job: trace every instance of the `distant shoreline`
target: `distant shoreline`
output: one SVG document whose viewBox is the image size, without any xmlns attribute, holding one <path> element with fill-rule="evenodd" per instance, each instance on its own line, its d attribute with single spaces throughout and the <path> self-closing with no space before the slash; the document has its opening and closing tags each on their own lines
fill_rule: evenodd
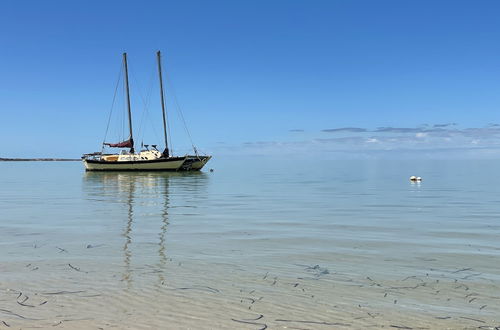
<svg viewBox="0 0 500 330">
<path fill-rule="evenodd" d="M 60 158 L 59 158 L 0 158 L 0 161 L 80 161 L 81 159 Z"/>
</svg>

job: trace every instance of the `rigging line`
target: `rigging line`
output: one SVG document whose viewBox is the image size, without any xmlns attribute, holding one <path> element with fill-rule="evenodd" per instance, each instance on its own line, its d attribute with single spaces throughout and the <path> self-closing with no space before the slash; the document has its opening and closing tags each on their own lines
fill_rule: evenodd
<svg viewBox="0 0 500 330">
<path fill-rule="evenodd" d="M 149 79 L 149 86 L 147 90 L 146 91 L 146 97 L 147 105 L 142 113 L 140 127 L 142 133 L 141 137 L 142 136 L 143 138 L 146 131 L 145 123 L 144 126 L 144 130 L 141 129 L 143 129 L 144 117 L 150 118 L 149 117 L 149 108 L 151 101 L 151 92 L 153 89 L 153 72 L 152 70 Z"/>
<path fill-rule="evenodd" d="M 174 150 L 174 149 L 172 141 L 172 136 L 170 126 L 170 121 L 168 115 L 167 107 L 165 107 L 165 117 L 168 135 L 167 134 L 167 138 L 170 150 L 171 150 L 173 156 Z M 163 90 L 163 99 L 166 100 L 165 90 Z"/>
<path fill-rule="evenodd" d="M 150 115 L 149 108 L 149 106 L 151 102 L 151 97 L 153 86 L 154 73 L 155 69 L 152 69 L 150 77 L 149 91 L 148 89 L 147 94 L 147 105 L 146 105 L 144 113 L 143 113 L 147 120 L 150 124 L 155 137 L 158 140 L 160 140 L 159 135 Z M 144 124 L 144 130 L 146 130 L 146 124 Z"/>
<path fill-rule="evenodd" d="M 123 69 L 123 65 L 120 65 L 120 69 L 119 72 L 118 77 L 115 88 L 112 102 L 109 115 L 108 118 L 105 134 L 103 139 L 103 143 L 101 153 L 104 148 L 104 144 L 107 137 L 108 132 L 112 115 L 115 102 L 118 90 L 119 84 L 120 83 Z"/>
<path fill-rule="evenodd" d="M 124 134 L 123 136 L 125 129 L 125 114 L 127 110 L 126 106 L 126 102 L 123 102 L 123 109 L 121 114 L 122 124 L 122 128 L 120 133 L 119 131 L 119 140 L 122 141 L 124 140 Z M 126 87 L 124 82 L 123 87 L 123 95 L 126 95 Z"/>
<path fill-rule="evenodd" d="M 151 76 L 150 83 L 150 87 L 148 92 L 146 98 L 144 96 L 141 90 L 142 90 L 141 85 L 132 70 L 130 70 L 130 74 L 132 78 L 138 87 L 138 91 L 144 106 L 143 115 L 142 113 L 138 136 L 144 137 L 145 132 L 145 128 L 143 124 L 145 122 L 144 117 L 150 122 L 153 132 L 156 138 L 159 139 L 159 136 L 149 114 L 149 106 L 151 98 L 152 89 L 153 83 L 153 75 L 154 71 L 152 71 Z"/>
<path fill-rule="evenodd" d="M 166 77 L 167 83 L 171 90 L 171 93 L 173 97 L 176 108 L 183 124 L 183 126 L 187 134 L 190 141 L 192 147 L 196 154 L 197 154 L 197 150 L 196 146 L 195 146 L 191 135 L 188 128 L 181 108 L 178 101 L 176 93 L 168 73 L 166 71 Z"/>
<path fill-rule="evenodd" d="M 151 101 L 151 97 L 153 85 L 154 71 L 155 70 L 152 70 L 150 75 L 149 84 L 147 91 L 146 99 L 147 103 L 141 117 L 140 125 L 139 126 L 139 130 L 141 138 L 143 138 L 145 133 L 146 129 L 144 122 L 146 121 L 144 119 L 146 116 L 151 123 L 151 119 L 149 115 L 149 108 Z M 154 126 L 152 126 L 155 134 L 158 139 L 158 136 L 155 130 Z M 144 125 L 144 131 L 143 128 L 143 123 Z"/>
<path fill-rule="evenodd" d="M 126 97 L 128 95 L 127 90 L 127 86 L 129 82 L 128 71 L 127 73 L 127 79 L 126 81 L 124 76 L 124 78 L 122 86 L 123 99 L 122 100 L 122 110 L 120 114 L 121 123 L 122 125 L 121 129 L 118 133 L 119 141 L 124 141 L 126 135 L 123 134 L 130 134 L 128 133 L 124 133 L 125 131 L 125 120 L 126 115 L 128 118 L 128 110 L 127 106 Z M 125 60 L 123 60 L 124 65 L 125 67 Z"/>
<path fill-rule="evenodd" d="M 166 140 L 167 145 L 164 147 L 168 147 L 170 149 L 172 156 L 174 153 L 174 149 L 172 141 L 172 136 L 170 126 L 170 121 L 168 115 L 168 106 L 164 103 L 165 107 L 161 109 L 163 110 L 165 115 L 164 120 L 164 124 L 166 124 L 167 137 L 166 135 L 167 142 Z M 162 89 L 161 94 L 162 92 L 161 98 L 162 96 L 163 100 L 168 100 L 166 97 L 166 93 L 165 89 Z M 164 70 L 160 65 L 161 70 L 161 74 L 163 74 Z"/>
<path fill-rule="evenodd" d="M 147 93 L 146 97 L 143 96 L 141 85 L 132 70 L 130 70 L 130 74 L 132 78 L 138 87 L 136 90 L 138 91 L 140 96 L 143 103 L 144 108 L 142 112 L 141 119 L 138 131 L 138 136 L 143 136 L 144 132 L 142 131 L 144 119 L 147 115 L 150 101 L 151 90 L 152 88 L 152 84 L 150 84 L 150 89 Z"/>
<path fill-rule="evenodd" d="M 152 120 L 151 120 L 148 115 L 148 117 L 147 117 L 152 129 L 152 131 L 156 139 L 156 140 L 160 140 L 160 139 L 159 135 L 154 125 L 153 124 Z M 144 138 L 146 129 L 144 130 L 143 130 L 141 135 L 140 136 L 143 141 Z"/>
</svg>

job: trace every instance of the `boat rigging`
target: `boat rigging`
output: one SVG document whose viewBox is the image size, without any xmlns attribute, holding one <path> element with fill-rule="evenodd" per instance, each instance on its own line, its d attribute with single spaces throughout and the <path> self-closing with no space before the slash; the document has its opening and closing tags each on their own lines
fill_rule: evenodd
<svg viewBox="0 0 500 330">
<path fill-rule="evenodd" d="M 107 146 L 113 148 L 129 148 L 129 151 L 123 150 L 118 154 L 106 154 L 101 151 L 83 155 L 82 158 L 86 170 L 91 171 L 124 170 L 153 170 L 178 171 L 201 170 L 212 157 L 207 155 L 199 155 L 197 149 L 193 146 L 195 153 L 194 155 L 177 156 L 172 155 L 169 149 L 167 130 L 167 120 L 161 61 L 161 52 L 157 51 L 157 61 L 163 124 L 164 137 L 165 147 L 162 153 L 159 152 L 155 145 L 151 145 L 153 149 L 149 149 L 147 144 L 146 149 L 136 153 L 134 148 L 134 144 L 129 84 L 127 54 L 123 52 L 124 80 L 126 95 L 129 134 L 128 139 L 117 143 L 113 143 L 103 142 L 103 146 Z"/>
</svg>

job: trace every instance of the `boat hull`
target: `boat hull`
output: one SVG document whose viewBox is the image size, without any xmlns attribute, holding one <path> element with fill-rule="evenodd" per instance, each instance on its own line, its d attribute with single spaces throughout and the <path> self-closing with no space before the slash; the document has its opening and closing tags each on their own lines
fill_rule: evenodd
<svg viewBox="0 0 500 330">
<path fill-rule="evenodd" d="M 200 159 L 192 163 L 191 168 L 193 170 L 201 170 L 205 165 L 211 158 L 211 156 L 201 156 Z"/>
<path fill-rule="evenodd" d="M 205 165 L 211 158 L 211 156 L 187 156 L 187 158 L 185 162 L 181 168 L 181 170 L 188 171 L 198 171 L 202 169 Z"/>
<path fill-rule="evenodd" d="M 188 157 L 171 157 L 169 158 L 163 158 L 152 160 L 123 161 L 109 161 L 85 159 L 83 160 L 86 171 L 177 171 L 182 167 L 187 158 Z"/>
</svg>

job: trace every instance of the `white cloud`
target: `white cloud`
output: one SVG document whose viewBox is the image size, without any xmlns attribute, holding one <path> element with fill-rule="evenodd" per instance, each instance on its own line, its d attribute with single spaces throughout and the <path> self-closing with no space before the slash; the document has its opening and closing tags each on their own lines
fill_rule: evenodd
<svg viewBox="0 0 500 330">
<path fill-rule="evenodd" d="M 418 134 L 417 132 L 415 136 L 418 138 L 425 138 L 428 134 L 429 133 L 420 132 Z"/>
</svg>

